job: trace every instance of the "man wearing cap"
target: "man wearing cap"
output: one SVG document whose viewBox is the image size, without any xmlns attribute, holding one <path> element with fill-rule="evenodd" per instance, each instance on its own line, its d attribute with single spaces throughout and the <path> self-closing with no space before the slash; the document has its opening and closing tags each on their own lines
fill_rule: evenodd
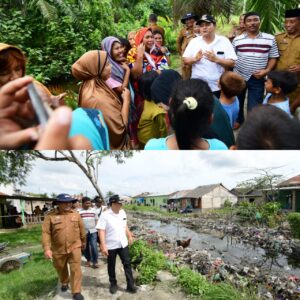
<svg viewBox="0 0 300 300">
<path fill-rule="evenodd" d="M 181 57 L 187 46 L 192 39 L 197 36 L 194 33 L 194 25 L 195 21 L 197 21 L 199 17 L 195 14 L 193 13 L 187 13 L 186 15 L 182 17 L 181 21 L 185 26 L 185 28 L 181 29 L 178 36 L 176 43 L 177 43 L 177 47 L 178 53 L 179 53 Z M 190 79 L 191 75 L 191 67 L 188 65 L 184 64 L 183 60 L 182 63 L 182 78 L 185 79 Z"/>
<path fill-rule="evenodd" d="M 96 227 L 98 231 L 100 239 L 100 249 L 103 255 L 108 257 L 108 272 L 110 284 L 110 293 L 115 294 L 118 288 L 115 271 L 116 257 L 118 254 L 123 264 L 127 283 L 127 292 L 134 293 L 138 290 L 135 286 L 130 263 L 130 259 L 128 245 L 128 240 L 131 245 L 133 239 L 132 235 L 128 228 L 126 214 L 122 207 L 123 200 L 117 195 L 112 195 L 109 200 L 111 207 L 102 213 L 100 218 Z"/>
<path fill-rule="evenodd" d="M 297 73 L 299 82 L 298 87 L 294 92 L 288 95 L 290 100 L 291 110 L 293 113 L 297 107 L 300 106 L 300 7 L 295 9 L 287 10 L 285 14 L 285 20 L 284 25 L 286 32 L 281 33 L 275 36 L 278 45 L 280 56 L 277 62 L 276 70 L 283 70 L 292 72 Z"/>
<path fill-rule="evenodd" d="M 61 284 L 61 290 L 65 292 L 68 288 L 68 284 L 70 281 L 73 299 L 78 300 L 83 300 L 84 298 L 81 294 L 81 283 L 82 279 L 81 264 L 81 249 L 85 249 L 86 239 L 86 234 L 82 220 L 79 214 L 75 211 L 71 209 L 74 198 L 67 194 L 58 194 L 56 201 L 58 208 L 48 214 L 45 218 L 42 228 L 42 243 L 45 257 L 52 260 L 58 274 Z M 69 279 L 68 264 L 70 268 L 70 277 Z"/>
<path fill-rule="evenodd" d="M 225 68 L 233 68 L 237 57 L 233 48 L 228 38 L 221 36 L 215 34 L 216 26 L 216 22 L 214 17 L 210 15 L 203 15 L 197 23 L 200 27 L 201 36 L 194 38 L 188 45 L 183 55 L 184 62 L 192 67 L 192 78 L 201 79 L 207 82 L 212 91 L 219 99 L 220 93 L 220 89 L 218 85 L 218 81 L 224 71 Z"/>
<path fill-rule="evenodd" d="M 243 77 L 246 82 L 246 88 L 238 97 L 240 104 L 240 110 L 237 121 L 233 128 L 237 129 L 244 121 L 244 103 L 247 90 L 248 92 L 248 98 L 247 110 L 250 111 L 254 106 L 263 103 L 265 77 L 273 68 L 274 70 L 279 54 L 277 44 L 274 36 L 260 31 L 260 17 L 258 13 L 254 12 L 249 12 L 244 15 L 245 32 L 234 39 L 232 44 L 237 54 L 238 59 L 235 66 L 234 71 Z"/>
</svg>

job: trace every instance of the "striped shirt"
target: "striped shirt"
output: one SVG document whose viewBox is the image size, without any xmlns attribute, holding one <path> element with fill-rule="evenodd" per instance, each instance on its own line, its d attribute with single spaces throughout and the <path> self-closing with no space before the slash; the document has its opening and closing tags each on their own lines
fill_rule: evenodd
<svg viewBox="0 0 300 300">
<path fill-rule="evenodd" d="M 266 69 L 269 59 L 279 57 L 279 53 L 276 41 L 274 36 L 263 32 L 261 32 L 254 38 L 250 38 L 247 33 L 240 35 L 233 40 L 232 44 L 236 52 L 238 59 L 235 64 L 234 71 L 239 74 L 247 81 L 249 80 L 252 75 L 255 71 Z"/>
<path fill-rule="evenodd" d="M 80 209 L 79 213 L 82 219 L 87 233 L 93 233 L 97 232 L 97 229 L 95 228 L 98 220 L 98 217 L 95 209 L 91 208 L 90 208 L 86 210 L 82 208 L 83 209 Z"/>
</svg>

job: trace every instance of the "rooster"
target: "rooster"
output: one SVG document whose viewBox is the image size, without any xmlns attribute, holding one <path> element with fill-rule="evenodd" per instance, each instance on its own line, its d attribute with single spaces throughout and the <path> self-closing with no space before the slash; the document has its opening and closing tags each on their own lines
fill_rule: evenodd
<svg viewBox="0 0 300 300">
<path fill-rule="evenodd" d="M 186 248 L 190 245 L 191 239 L 190 237 L 189 239 L 188 239 L 184 241 L 178 240 L 176 242 L 178 247 L 179 246 L 183 246 L 181 247 Z"/>
</svg>

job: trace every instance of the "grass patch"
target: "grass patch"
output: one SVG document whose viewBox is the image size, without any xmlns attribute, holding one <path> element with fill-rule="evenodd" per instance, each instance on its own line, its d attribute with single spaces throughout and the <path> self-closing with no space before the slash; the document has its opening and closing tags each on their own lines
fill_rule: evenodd
<svg viewBox="0 0 300 300">
<path fill-rule="evenodd" d="M 16 230 L 17 231 L 6 233 L 1 233 L 0 236 L 0 241 L 3 242 L 9 242 L 9 247 L 13 247 L 24 246 L 24 245 L 29 246 L 34 245 L 41 244 L 41 225 L 36 225 L 36 226 L 24 229 L 24 228 Z"/>
<path fill-rule="evenodd" d="M 43 252 L 37 252 L 32 254 L 30 262 L 28 262 L 19 270 L 14 271 L 7 274 L 0 274 L 0 280 L 1 284 L 0 291 L 0 299 L 11 300 L 31 300 L 37 297 L 48 293 L 56 287 L 57 281 L 57 274 L 51 262 L 44 258 Z"/>
<path fill-rule="evenodd" d="M 177 217 L 183 217 L 187 214 L 181 214 L 177 212 L 168 212 L 163 210 L 158 207 L 152 206 L 148 206 L 140 205 L 142 206 L 136 205 L 124 205 L 124 208 L 129 211 L 147 212 L 156 213 L 165 216 L 167 216 L 172 217 L 170 216 Z"/>
</svg>

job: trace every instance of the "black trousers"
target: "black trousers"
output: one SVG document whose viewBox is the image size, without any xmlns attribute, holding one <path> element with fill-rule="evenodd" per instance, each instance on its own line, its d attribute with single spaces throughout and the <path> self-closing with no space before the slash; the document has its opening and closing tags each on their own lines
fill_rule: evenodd
<svg viewBox="0 0 300 300">
<path fill-rule="evenodd" d="M 130 288 L 134 286 L 134 281 L 131 268 L 130 261 L 129 249 L 128 246 L 124 248 L 120 248 L 112 250 L 108 250 L 108 270 L 109 280 L 111 285 L 116 285 L 117 283 L 115 271 L 116 259 L 116 257 L 118 254 L 122 262 L 124 268 L 127 284 L 127 288 Z"/>
</svg>

